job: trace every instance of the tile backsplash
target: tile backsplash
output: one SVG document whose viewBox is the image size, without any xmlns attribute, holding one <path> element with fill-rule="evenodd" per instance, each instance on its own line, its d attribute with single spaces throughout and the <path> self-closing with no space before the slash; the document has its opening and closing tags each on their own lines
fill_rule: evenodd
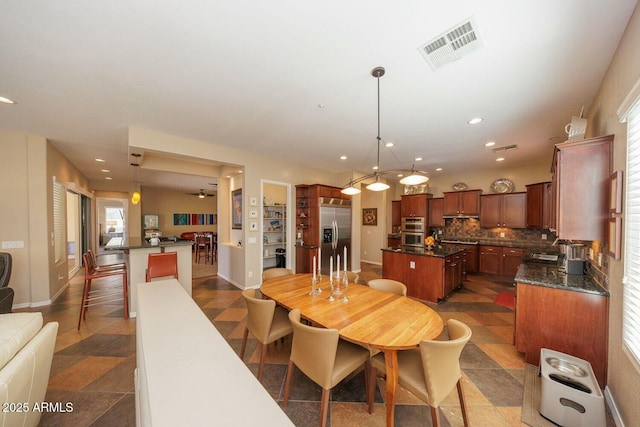
<svg viewBox="0 0 640 427">
<path fill-rule="evenodd" d="M 481 228 L 478 219 L 468 218 L 447 218 L 442 232 L 439 236 L 442 238 L 450 238 L 480 240 L 487 243 L 494 242 L 497 244 L 502 241 L 506 242 L 520 242 L 522 246 L 541 247 L 550 247 L 556 238 L 556 234 L 548 230 L 534 229 L 489 228 Z M 546 239 L 541 238 L 543 234 L 546 234 Z M 438 229 L 432 228 L 432 232 Z"/>
</svg>

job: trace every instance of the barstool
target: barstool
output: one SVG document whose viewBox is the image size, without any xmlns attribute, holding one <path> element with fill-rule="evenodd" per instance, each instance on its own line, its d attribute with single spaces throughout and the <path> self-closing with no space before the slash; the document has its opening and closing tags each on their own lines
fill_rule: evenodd
<svg viewBox="0 0 640 427">
<path fill-rule="evenodd" d="M 78 323 L 78 329 L 79 331 L 82 320 L 86 318 L 86 312 L 89 306 L 112 303 L 120 300 L 124 301 L 123 307 L 124 309 L 124 319 L 129 319 L 127 276 L 127 269 L 125 264 L 122 268 L 105 268 L 97 269 L 90 253 L 86 252 L 83 256 L 85 274 L 83 295 Z M 91 289 L 92 279 L 122 275 L 122 294 L 114 287 L 110 287 L 94 290 Z"/>
<path fill-rule="evenodd" d="M 201 234 L 195 234 L 196 246 L 196 263 L 199 263 L 202 255 L 204 254 L 205 258 L 205 263 L 207 263 L 210 255 L 211 246 L 210 243 L 210 239 L 207 235 Z"/>
</svg>

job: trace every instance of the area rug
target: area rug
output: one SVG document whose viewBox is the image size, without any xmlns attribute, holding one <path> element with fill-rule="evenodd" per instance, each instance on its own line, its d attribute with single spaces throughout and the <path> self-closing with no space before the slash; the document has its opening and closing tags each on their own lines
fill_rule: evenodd
<svg viewBox="0 0 640 427">
<path fill-rule="evenodd" d="M 538 375 L 539 369 L 538 367 L 527 363 L 525 364 L 524 385 L 523 400 L 522 404 L 521 421 L 526 424 L 533 427 L 553 427 L 557 425 L 548 421 L 539 414 L 540 402 L 540 378 Z"/>
<path fill-rule="evenodd" d="M 515 306 L 515 294 L 510 292 L 499 292 L 495 300 L 494 301 L 495 304 L 501 305 L 509 308 L 513 310 Z"/>
</svg>

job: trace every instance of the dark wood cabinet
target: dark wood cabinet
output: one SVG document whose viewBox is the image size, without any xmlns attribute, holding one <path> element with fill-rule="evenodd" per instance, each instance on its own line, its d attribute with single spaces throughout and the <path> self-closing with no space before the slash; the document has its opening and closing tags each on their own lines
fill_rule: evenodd
<svg viewBox="0 0 640 427">
<path fill-rule="evenodd" d="M 296 273 L 307 273 L 311 272 L 310 260 L 312 259 L 312 255 L 308 251 L 315 250 L 320 243 L 320 198 L 323 197 L 337 199 L 350 200 L 350 196 L 341 193 L 341 188 L 317 184 L 309 185 L 306 184 L 296 185 L 296 237 L 299 233 L 302 237 L 297 239 L 297 243 L 304 245 L 296 248 Z M 298 257 L 302 258 L 298 263 Z"/>
<path fill-rule="evenodd" d="M 605 241 L 607 236 L 609 180 L 611 173 L 612 152 L 614 135 L 567 142 L 555 145 L 554 156 L 552 167 L 552 204 L 553 208 L 552 217 L 552 227 L 560 239 L 575 240 Z"/>
<path fill-rule="evenodd" d="M 421 217 L 426 218 L 427 216 L 428 204 L 427 200 L 433 197 L 431 194 L 425 194 L 401 195 L 401 217 Z"/>
<path fill-rule="evenodd" d="M 450 192 L 444 192 L 444 202 L 443 215 L 451 217 L 458 216 L 478 216 L 480 213 L 480 200 L 481 190 L 464 190 L 466 191 Z"/>
<path fill-rule="evenodd" d="M 443 295 L 445 296 L 454 290 L 457 286 L 461 285 L 463 280 L 464 254 L 460 253 L 444 258 L 444 280 Z"/>
<path fill-rule="evenodd" d="M 402 218 L 401 209 L 401 201 L 399 200 L 395 200 L 391 202 L 392 208 L 392 216 L 391 214 L 392 221 L 392 228 L 398 227 L 398 229 L 401 225 L 401 216 Z"/>
<path fill-rule="evenodd" d="M 433 198 L 428 200 L 428 213 L 429 211 L 428 220 L 428 227 L 445 227 L 444 208 L 444 198 Z"/>
<path fill-rule="evenodd" d="M 480 245 L 479 264 L 479 269 L 480 273 L 490 274 L 511 277 L 515 277 L 518 269 L 523 260 L 525 251 L 521 248 L 517 248 L 493 246 L 488 246 Z"/>
<path fill-rule="evenodd" d="M 513 228 L 526 228 L 526 193 L 510 193 L 508 194 L 502 194 L 484 195 L 480 197 L 481 201 L 480 216 L 480 226 L 486 228 L 502 227 Z"/>
<path fill-rule="evenodd" d="M 531 184 L 526 186 L 527 190 L 526 205 L 526 224 L 527 228 L 546 229 L 550 228 L 551 224 L 551 182 L 543 182 L 541 183 Z"/>
<path fill-rule="evenodd" d="M 550 348 L 586 360 L 591 363 L 595 375 L 601 388 L 607 384 L 608 307 L 609 301 L 607 296 L 534 285 L 516 283 L 516 346 L 518 351 L 525 353 L 525 362 L 539 366 L 540 348 Z"/>
<path fill-rule="evenodd" d="M 479 247 L 478 245 L 462 244 L 447 243 L 443 243 L 442 246 L 446 248 L 450 248 L 454 249 L 463 250 L 462 268 L 463 280 L 464 280 L 466 273 L 474 273 L 478 272 L 478 261 Z"/>
</svg>

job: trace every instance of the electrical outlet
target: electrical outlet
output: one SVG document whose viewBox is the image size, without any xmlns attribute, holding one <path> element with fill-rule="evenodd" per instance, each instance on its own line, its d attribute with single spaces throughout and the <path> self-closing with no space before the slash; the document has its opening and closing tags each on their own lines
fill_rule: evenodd
<svg viewBox="0 0 640 427">
<path fill-rule="evenodd" d="M 541 239 L 543 240 L 547 240 L 547 235 L 548 234 L 544 233 L 541 235 Z"/>
<path fill-rule="evenodd" d="M 500 232 L 500 237 L 503 238 L 505 237 L 505 233 L 504 232 Z"/>
<path fill-rule="evenodd" d="M 411 269 L 415 269 L 415 261 L 410 261 L 410 267 Z"/>
<path fill-rule="evenodd" d="M 248 278 L 252 278 L 253 277 L 253 273 L 252 271 L 248 271 L 247 276 L 248 274 Z"/>
</svg>

